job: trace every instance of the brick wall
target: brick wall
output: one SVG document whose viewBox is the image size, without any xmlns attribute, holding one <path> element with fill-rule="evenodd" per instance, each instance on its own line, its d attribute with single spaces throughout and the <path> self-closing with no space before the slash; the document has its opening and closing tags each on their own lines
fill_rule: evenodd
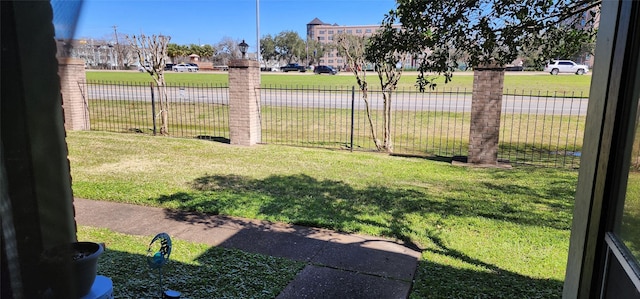
<svg viewBox="0 0 640 299">
<path fill-rule="evenodd" d="M 208 70 L 214 70 L 213 63 L 211 62 L 203 62 L 201 61 L 197 63 L 201 71 Z"/>
<path fill-rule="evenodd" d="M 488 164 L 492 165 L 497 164 L 497 158 L 499 142 L 500 120 L 502 101 L 504 74 L 504 68 L 493 65 L 490 65 L 474 69 L 474 82 L 472 100 L 471 123 L 468 162 L 472 164 Z"/>
<path fill-rule="evenodd" d="M 83 96 L 84 83 L 86 82 L 85 65 L 84 60 L 71 58 L 58 58 L 58 74 L 60 79 L 65 130 L 89 130 L 90 128 L 88 105 Z"/>
<path fill-rule="evenodd" d="M 230 140 L 231 144 L 251 146 L 261 142 L 260 102 L 260 70 L 258 61 L 238 59 L 240 60 L 232 60 L 229 64 L 229 112 Z"/>
</svg>

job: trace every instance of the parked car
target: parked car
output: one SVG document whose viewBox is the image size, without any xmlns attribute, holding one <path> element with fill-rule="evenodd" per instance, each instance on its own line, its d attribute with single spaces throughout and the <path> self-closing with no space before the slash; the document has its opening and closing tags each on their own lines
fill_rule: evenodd
<svg viewBox="0 0 640 299">
<path fill-rule="evenodd" d="M 580 75 L 586 74 L 589 70 L 588 66 L 576 63 L 570 60 L 551 60 L 545 67 L 543 71 L 548 72 L 553 75 L 556 75 L 560 73 L 574 73 Z"/>
<path fill-rule="evenodd" d="M 191 72 L 197 72 L 199 68 L 196 66 L 189 65 L 189 64 L 182 63 L 180 64 L 174 65 L 172 68 L 173 71 L 178 72 L 186 72 L 184 71 Z"/>
<path fill-rule="evenodd" d="M 306 68 L 296 63 L 291 63 L 293 64 L 288 64 L 280 68 L 280 70 L 283 72 L 296 71 L 302 72 L 306 72 Z"/>
<path fill-rule="evenodd" d="M 176 65 L 172 63 L 168 63 L 166 64 L 165 65 L 164 70 L 172 70 L 174 65 Z"/>
<path fill-rule="evenodd" d="M 325 73 L 333 75 L 337 74 L 338 71 L 330 66 L 322 65 L 320 65 L 314 68 L 314 73 L 316 74 L 320 74 Z"/>
<path fill-rule="evenodd" d="M 523 71 L 524 69 L 524 67 L 520 65 L 514 66 L 515 65 L 510 65 L 505 67 L 505 71 Z"/>
<path fill-rule="evenodd" d="M 149 69 L 152 69 L 152 66 L 148 63 L 143 64 L 145 65 L 137 64 L 137 70 L 140 72 L 146 72 L 148 68 Z"/>
<path fill-rule="evenodd" d="M 198 64 L 192 63 L 186 63 L 189 65 L 196 68 L 197 71 L 199 71 L 199 67 Z"/>
</svg>

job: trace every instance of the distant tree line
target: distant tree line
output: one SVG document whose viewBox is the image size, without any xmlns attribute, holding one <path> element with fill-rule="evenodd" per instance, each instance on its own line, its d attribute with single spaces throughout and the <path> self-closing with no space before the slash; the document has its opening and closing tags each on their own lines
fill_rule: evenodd
<svg viewBox="0 0 640 299">
<path fill-rule="evenodd" d="M 241 55 L 238 45 L 241 41 L 228 37 L 223 37 L 220 42 L 214 45 L 207 44 L 199 45 L 195 44 L 185 45 L 180 45 L 173 43 L 169 43 L 167 51 L 167 56 L 175 63 L 184 62 L 189 60 L 189 56 L 194 54 L 199 56 L 200 61 L 211 62 L 215 65 L 227 65 L 231 59 L 240 57 Z"/>
<path fill-rule="evenodd" d="M 262 59 L 268 62 L 276 62 L 291 63 L 296 62 L 308 65 L 317 64 L 319 60 L 325 53 L 335 47 L 333 44 L 324 44 L 315 40 L 303 39 L 294 31 L 283 31 L 274 36 L 268 34 L 262 37 L 260 41 L 260 51 Z"/>
<path fill-rule="evenodd" d="M 101 39 L 80 39 L 74 41 L 70 48 L 66 41 L 58 41 L 60 48 L 68 48 L 72 57 L 81 58 L 85 60 L 88 68 L 117 69 L 129 69 L 136 66 L 138 62 L 138 58 L 134 46 L 124 33 L 119 34 L 118 43 L 108 37 Z M 170 42 L 167 46 L 167 63 L 180 63 L 189 61 L 189 56 L 194 54 L 199 56 L 199 60 L 203 62 L 210 62 L 216 65 L 227 65 L 230 59 L 241 57 L 238 45 L 241 41 L 228 37 L 223 37 L 217 44 L 196 44 L 182 45 Z"/>
</svg>

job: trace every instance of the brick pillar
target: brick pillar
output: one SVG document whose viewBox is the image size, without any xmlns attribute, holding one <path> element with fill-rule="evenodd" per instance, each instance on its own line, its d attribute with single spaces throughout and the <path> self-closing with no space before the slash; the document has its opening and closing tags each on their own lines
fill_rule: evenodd
<svg viewBox="0 0 640 299">
<path fill-rule="evenodd" d="M 88 104 L 83 96 L 84 89 L 86 89 L 85 61 L 81 59 L 67 58 L 58 58 L 58 73 L 60 80 L 62 99 L 62 103 L 64 118 L 64 124 L 65 130 L 71 131 L 76 130 L 90 130 L 90 125 Z"/>
<path fill-rule="evenodd" d="M 474 69 L 474 78 L 472 100 L 471 123 L 468 162 L 472 164 L 479 164 L 496 165 L 499 145 L 500 120 L 501 112 L 504 77 L 504 67 L 493 65 L 479 67 Z"/>
<path fill-rule="evenodd" d="M 230 143 L 236 145 L 243 145 L 250 146 L 255 144 L 261 142 L 260 101 L 260 70 L 258 61 L 242 59 L 232 60 L 229 64 L 229 114 L 230 136 Z"/>
</svg>

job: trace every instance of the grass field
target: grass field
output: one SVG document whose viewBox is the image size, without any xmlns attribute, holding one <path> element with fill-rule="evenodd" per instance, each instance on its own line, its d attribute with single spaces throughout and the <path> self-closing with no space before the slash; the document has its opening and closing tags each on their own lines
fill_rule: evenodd
<svg viewBox="0 0 640 299">
<path fill-rule="evenodd" d="M 546 166 L 577 167 L 580 159 L 564 153 L 581 152 L 585 116 L 553 116 L 504 113 L 502 117 L 499 158 L 516 163 L 527 163 Z M 351 110 L 345 109 L 305 108 L 270 106 L 262 106 L 262 143 L 344 149 L 351 149 Z M 467 154 L 469 135 L 470 113 L 403 111 L 395 110 L 392 118 L 394 153 L 431 156 L 463 156 Z M 188 102 L 190 103 L 172 103 L 169 118 L 169 133 L 175 137 L 229 138 L 228 109 L 227 105 Z M 89 100 L 91 129 L 115 132 L 135 132 L 152 134 L 151 103 L 136 101 Z M 371 138 L 365 113 L 359 110 L 354 113 L 354 124 L 353 149 L 366 151 L 375 150 L 375 146 Z M 378 111 L 373 114 L 378 132 L 382 131 L 382 114 Z"/>
<path fill-rule="evenodd" d="M 627 185 L 627 190 L 625 203 L 624 214 L 622 219 L 621 232 L 622 238 L 625 244 L 630 250 L 636 259 L 640 259 L 640 171 L 631 171 L 629 178 L 629 181 Z"/>
<path fill-rule="evenodd" d="M 185 298 L 262 298 L 267 299 L 276 297 L 304 266 L 304 263 L 273 257 L 220 248 L 172 239 L 173 249 L 169 261 L 163 268 L 163 284 L 166 289 L 179 290 Z M 106 229 L 86 227 L 80 226 L 78 230 L 78 239 L 106 244 L 106 250 L 98 260 L 98 274 L 108 276 L 112 281 L 116 298 L 158 298 L 158 273 L 148 267 L 146 259 L 147 247 L 153 236 L 133 236 L 116 233 Z"/>
<path fill-rule="evenodd" d="M 391 156 L 365 152 L 332 151 L 264 145 L 247 148 L 203 140 L 152 137 L 147 134 L 118 134 L 94 132 L 69 132 L 68 138 L 74 194 L 81 197 L 219 214 L 312 226 L 399 239 L 422 249 L 422 256 L 410 298 L 561 298 L 577 173 L 570 170 L 536 168 L 520 166 L 510 170 L 457 168 L 447 164 L 423 159 Z M 550 116 L 534 117 L 504 114 L 500 149 L 509 153 L 508 159 L 549 159 L 552 151 L 581 151 L 584 117 Z M 272 144 L 294 144 L 302 138 L 309 145 L 344 149 L 348 134 L 344 127 L 350 112 L 340 110 L 281 108 L 264 106 L 263 111 L 263 141 Z M 469 115 L 462 113 L 406 112 L 396 115 L 395 145 L 398 150 L 417 144 L 467 149 Z M 506 73 L 504 92 L 588 94 L 589 76 L 513 75 Z M 207 111 L 224 111 L 224 106 L 210 107 L 202 102 L 172 106 L 175 127 L 169 130 L 186 136 L 228 137 L 227 123 L 207 123 Z M 134 120 L 149 108 L 138 102 L 109 102 L 102 115 L 92 115 L 92 124 L 116 126 L 119 132 L 149 132 L 148 123 L 141 125 Z M 354 81 L 350 75 L 266 74 L 262 75 L 262 86 L 352 86 Z M 197 84 L 226 84 L 227 75 L 220 73 L 167 73 L 167 82 Z M 133 72 L 88 72 L 88 80 L 145 82 L 149 75 Z M 471 89 L 473 76 L 457 74 L 447 88 Z M 355 146 L 372 147 L 368 131 L 356 131 Z M 414 77 L 404 75 L 400 88 L 412 88 Z M 131 119 L 114 117 L 117 111 L 133 111 Z M 196 120 L 186 126 L 177 119 Z M 356 123 L 365 123 L 361 116 L 356 116 Z M 570 166 L 580 160 L 571 156 Z M 506 136 L 514 136 L 518 139 L 507 142 Z M 417 119 L 426 125 L 416 127 Z M 542 126 L 545 130 L 527 131 Z M 572 144 L 571 150 L 561 146 Z"/>
<path fill-rule="evenodd" d="M 520 72 L 511 73 L 507 72 L 505 76 L 504 89 L 505 93 L 514 93 L 545 92 L 582 96 L 588 96 L 591 79 L 590 75 L 583 76 L 565 75 L 552 76 L 548 74 L 524 75 Z M 263 73 L 261 77 L 261 86 L 343 86 L 347 88 L 357 84 L 353 75 L 345 73 L 336 76 L 322 75 L 315 75 L 311 73 L 295 74 L 281 74 Z M 172 83 L 215 84 L 228 84 L 228 77 L 227 73 L 180 73 L 166 72 L 166 81 Z M 118 81 L 131 82 L 151 82 L 150 76 L 146 73 L 128 71 L 122 72 L 88 71 L 86 75 L 87 80 Z M 466 89 L 471 92 L 473 79 L 472 73 L 455 73 L 452 81 L 445 85 L 442 77 L 436 80 L 439 89 Z M 402 77 L 398 87 L 409 89 L 414 88 L 417 72 L 406 72 Z M 376 73 L 370 73 L 368 82 L 372 88 L 379 86 Z"/>
<path fill-rule="evenodd" d="M 238 147 L 204 140 L 156 137 L 143 135 L 97 132 L 68 132 L 67 138 L 75 196 L 101 200 L 107 200 L 298 224 L 400 239 L 423 250 L 411 298 L 560 298 L 566 263 L 577 172 L 559 169 L 520 167 L 512 169 L 469 169 L 423 159 L 398 157 L 372 153 L 337 151 L 277 146 Z"/>
<path fill-rule="evenodd" d="M 629 177 L 629 181 L 627 183 L 627 189 L 625 202 L 624 213 L 622 218 L 621 231 L 622 238 L 625 244 L 630 250 L 636 259 L 640 259 L 640 124 L 637 125 L 631 156 L 631 165 Z"/>
<path fill-rule="evenodd" d="M 581 152 L 585 116 L 554 116 L 511 113 L 505 111 L 501 119 L 499 159 L 517 163 L 575 168 L 579 166 L 579 159 L 573 154 Z M 351 148 L 350 127 L 350 110 L 262 106 L 262 141 L 266 143 L 347 149 Z M 468 154 L 470 113 L 451 113 L 402 111 L 395 109 L 392 127 L 394 150 L 397 154 L 448 156 L 464 156 Z M 170 112 L 169 131 L 172 136 L 192 137 L 199 136 L 228 139 L 228 109 L 224 105 L 201 103 L 173 103 Z M 122 101 L 114 102 L 91 99 L 91 120 L 93 129 L 120 132 L 132 131 L 150 133 L 152 128 L 150 104 L 133 101 Z M 505 74 L 505 92 L 532 95 L 584 96 L 588 91 L 590 76 L 534 74 L 519 72 Z M 354 79 L 349 73 L 336 76 L 305 74 L 262 73 L 263 91 L 273 97 L 287 97 L 287 91 L 282 92 L 282 88 L 303 88 L 311 92 L 316 92 L 310 85 L 349 90 L 348 84 Z M 228 79 L 226 73 L 179 73 L 167 72 L 167 81 L 172 84 L 205 85 L 209 86 L 224 85 Z M 136 72 L 103 72 L 88 72 L 88 79 L 97 82 L 138 82 L 151 80 L 148 74 Z M 375 146 L 371 138 L 366 116 L 358 111 L 355 115 L 353 149 L 374 150 Z M 448 89 L 471 91 L 473 77 L 468 72 L 456 74 L 453 83 L 446 85 Z M 407 73 L 400 88 L 411 88 L 415 73 Z M 382 116 L 374 113 L 375 123 L 381 133 Z M 429 95 L 416 102 L 426 106 L 434 96 Z M 202 94 L 193 94 L 186 97 L 196 99 Z M 574 105 L 566 99 L 560 105 Z M 534 101 L 533 106 L 547 104 Z M 515 103 L 528 104 L 516 98 Z"/>
</svg>

